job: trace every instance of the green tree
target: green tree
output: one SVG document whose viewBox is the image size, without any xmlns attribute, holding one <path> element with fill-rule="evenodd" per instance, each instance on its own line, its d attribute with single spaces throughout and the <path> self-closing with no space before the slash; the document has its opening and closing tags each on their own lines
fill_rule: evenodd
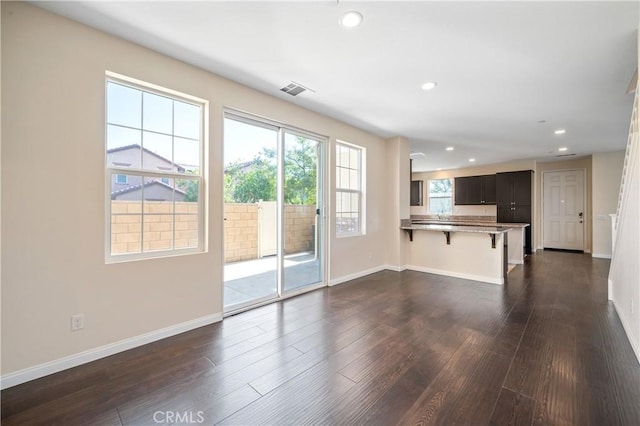
<svg viewBox="0 0 640 426">
<path fill-rule="evenodd" d="M 276 187 L 277 183 L 276 150 L 264 148 L 249 164 L 234 163 L 225 167 L 225 202 L 253 203 L 260 200 L 267 201 L 275 201 L 277 197 Z M 285 152 L 284 176 L 285 182 L 284 200 L 288 204 L 316 204 L 317 152 L 316 143 L 305 138 L 297 137 L 296 144 Z"/>
<path fill-rule="evenodd" d="M 176 188 L 181 190 L 185 192 L 184 201 L 191 202 L 197 202 L 199 194 L 199 185 L 198 181 L 194 180 L 186 179 L 178 179 L 176 182 Z M 196 169 L 188 173 L 198 175 L 199 171 Z"/>
<path fill-rule="evenodd" d="M 317 152 L 317 142 L 301 137 L 296 137 L 296 143 L 292 149 L 288 149 L 285 154 L 285 163 L 284 167 L 285 181 L 285 203 L 292 204 L 312 205 L 316 203 Z"/>
</svg>

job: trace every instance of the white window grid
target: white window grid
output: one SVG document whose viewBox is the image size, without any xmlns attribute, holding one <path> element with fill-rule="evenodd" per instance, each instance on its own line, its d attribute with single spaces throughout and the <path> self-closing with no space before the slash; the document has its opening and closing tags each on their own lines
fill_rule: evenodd
<svg viewBox="0 0 640 426">
<path fill-rule="evenodd" d="M 364 233 L 363 213 L 364 209 L 363 172 L 363 168 L 364 148 L 356 145 L 338 141 L 336 144 L 336 235 L 339 237 L 345 237 L 363 235 Z M 352 172 L 356 172 L 357 178 L 356 189 L 353 188 L 352 182 L 349 182 L 349 188 L 342 184 L 340 177 L 342 171 L 346 171 L 348 176 Z M 349 160 L 346 165 L 341 163 L 342 159 L 339 154 L 340 148 L 349 150 L 349 157 L 352 155 L 357 155 L 357 163 L 356 167 L 352 167 Z M 350 202 L 351 208 L 348 210 L 343 210 L 341 201 L 344 194 L 352 199 L 356 196 L 356 203 Z"/>
<path fill-rule="evenodd" d="M 156 171 L 144 168 L 142 157 L 144 151 L 141 143 L 140 156 L 140 168 L 129 167 L 123 163 L 106 164 L 106 193 L 107 203 L 106 220 L 105 257 L 107 263 L 148 258 L 153 258 L 192 253 L 203 252 L 206 246 L 204 239 L 204 181 L 204 160 L 205 156 L 204 141 L 207 133 L 206 124 L 206 115 L 208 111 L 208 105 L 207 101 L 111 72 L 106 72 L 105 93 L 110 82 L 148 93 L 200 107 L 200 133 L 199 138 L 189 138 L 180 134 L 179 138 L 197 141 L 199 145 L 199 156 L 198 173 L 182 172 L 171 169 L 170 171 Z M 177 212 L 175 205 L 175 186 L 173 186 L 174 195 L 171 209 L 171 213 L 153 213 L 153 215 L 170 215 L 174 217 L 172 229 L 173 235 L 170 249 L 143 251 L 144 233 L 144 218 L 150 214 L 144 212 L 145 197 L 144 193 L 145 187 L 144 183 L 149 177 L 163 182 L 167 179 L 171 182 L 176 182 L 176 179 L 196 181 L 198 186 L 198 202 L 197 213 Z M 136 176 L 141 178 L 142 183 L 140 201 L 141 205 L 140 213 L 118 213 L 118 216 L 136 215 L 141 217 L 140 252 L 120 254 L 112 254 L 112 235 L 111 228 L 112 224 L 111 199 L 112 188 L 111 184 L 114 180 L 114 175 L 124 175 L 128 183 L 128 176 Z M 198 229 L 197 238 L 198 242 L 197 247 L 175 248 L 176 234 L 175 218 L 177 214 L 197 216 L 197 225 Z M 174 137 L 174 133 L 167 133 L 143 129 L 142 118 L 139 128 L 120 124 L 110 123 L 105 114 L 105 149 L 108 150 L 107 145 L 106 130 L 108 125 Z M 172 143 L 172 162 L 175 147 Z"/>
</svg>

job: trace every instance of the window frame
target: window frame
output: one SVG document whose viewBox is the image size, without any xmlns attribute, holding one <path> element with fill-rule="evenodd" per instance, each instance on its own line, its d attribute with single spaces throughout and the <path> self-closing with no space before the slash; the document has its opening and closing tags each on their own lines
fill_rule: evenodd
<svg viewBox="0 0 640 426">
<path fill-rule="evenodd" d="M 345 238 L 362 236 L 366 235 L 365 211 L 366 205 L 365 193 L 366 173 L 366 148 L 362 146 L 340 140 L 336 140 L 335 149 L 335 166 L 334 170 L 335 188 L 335 195 L 334 202 L 336 202 L 335 213 L 334 218 L 336 223 L 335 230 L 335 234 L 336 238 Z M 339 169 L 344 168 L 338 164 L 338 150 L 340 146 L 353 150 L 357 150 L 359 154 L 358 169 L 359 190 L 339 187 L 337 177 Z M 358 194 L 359 203 L 358 208 L 358 230 L 350 232 L 339 232 L 337 224 L 339 211 L 338 212 L 337 198 L 340 193 Z M 353 170 L 349 166 L 345 169 Z"/>
<path fill-rule="evenodd" d="M 428 179 L 427 182 L 426 189 L 428 206 L 427 207 L 427 214 L 434 215 L 446 214 L 449 215 L 453 214 L 454 198 L 454 178 L 435 178 L 433 179 Z M 440 181 L 442 180 L 446 180 L 450 181 L 451 185 L 451 192 L 448 197 L 432 197 L 430 189 L 431 185 L 430 185 L 432 181 Z M 431 202 L 433 198 L 439 198 L 437 199 L 446 198 L 450 198 L 450 204 L 449 202 L 450 207 L 448 213 L 432 212 L 431 208 L 432 204 Z"/>
<path fill-rule="evenodd" d="M 179 256 L 206 252 L 208 247 L 207 234 L 205 227 L 206 210 L 208 204 L 205 198 L 206 190 L 206 179 L 208 167 L 208 150 L 205 142 L 208 138 L 208 128 L 209 104 L 207 100 L 106 70 L 104 84 L 105 103 L 104 120 L 105 202 L 105 264 L 118 263 L 137 260 Z M 108 125 L 116 125 L 108 122 L 108 91 L 109 83 L 113 83 L 151 94 L 194 105 L 200 107 L 199 158 L 199 173 L 145 169 L 142 162 L 138 169 L 118 164 L 110 165 L 108 161 Z M 143 181 L 150 177 L 159 181 L 166 179 L 175 182 L 180 179 L 194 180 L 198 183 L 197 220 L 198 233 L 197 231 L 198 245 L 193 247 L 176 248 L 176 216 L 183 214 L 176 211 L 175 206 L 176 201 L 174 195 L 172 213 L 173 219 L 171 248 L 143 252 L 144 216 L 153 213 L 144 213 L 144 187 L 141 196 L 141 211 L 140 252 L 116 254 L 112 253 L 112 202 L 111 194 L 113 189 L 114 175 L 126 175 L 129 182 L 128 176 L 139 176 Z M 172 137 L 182 137 L 172 131 Z M 142 123 L 139 130 L 144 131 Z M 141 155 L 143 155 L 141 144 Z"/>
</svg>

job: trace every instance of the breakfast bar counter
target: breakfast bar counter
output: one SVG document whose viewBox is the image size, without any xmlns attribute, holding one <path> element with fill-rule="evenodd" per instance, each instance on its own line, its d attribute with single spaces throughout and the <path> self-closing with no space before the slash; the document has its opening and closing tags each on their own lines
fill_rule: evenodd
<svg viewBox="0 0 640 426">
<path fill-rule="evenodd" d="M 508 234 L 513 228 L 505 226 L 477 226 L 463 225 L 402 223 L 401 229 L 408 234 L 406 249 L 408 269 L 468 279 L 496 284 L 503 284 L 507 273 L 508 249 Z"/>
</svg>

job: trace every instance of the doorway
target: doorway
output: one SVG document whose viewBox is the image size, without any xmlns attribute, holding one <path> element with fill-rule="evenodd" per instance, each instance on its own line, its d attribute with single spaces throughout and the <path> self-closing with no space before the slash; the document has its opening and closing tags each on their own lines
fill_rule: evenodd
<svg viewBox="0 0 640 426">
<path fill-rule="evenodd" d="M 324 286 L 324 222 L 320 214 L 324 191 L 323 178 L 324 153 L 327 139 L 303 131 L 233 112 L 226 112 L 224 119 L 224 298 L 224 312 L 228 314 Z"/>
<path fill-rule="evenodd" d="M 584 176 L 584 169 L 556 171 L 543 172 L 543 248 L 584 251 L 584 228 L 585 218 L 584 201 L 585 197 Z"/>
</svg>

